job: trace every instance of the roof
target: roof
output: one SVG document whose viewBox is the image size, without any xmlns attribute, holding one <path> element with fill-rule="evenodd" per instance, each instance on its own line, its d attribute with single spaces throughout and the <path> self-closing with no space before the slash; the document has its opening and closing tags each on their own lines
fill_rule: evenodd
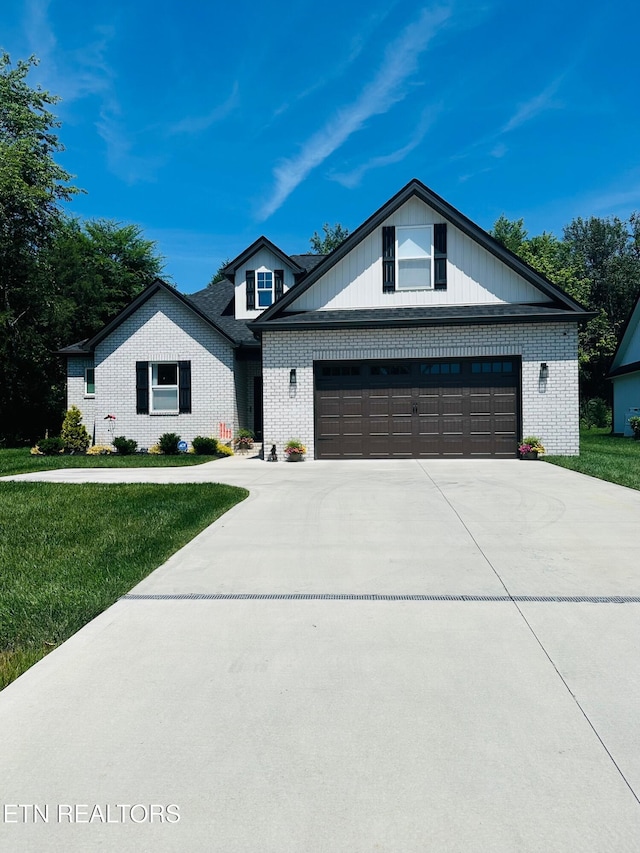
<svg viewBox="0 0 640 853">
<path fill-rule="evenodd" d="M 636 361 L 611 370 L 609 372 L 605 378 L 610 379 L 614 379 L 620 376 L 633 373 L 640 371 L 640 361 Z"/>
<path fill-rule="evenodd" d="M 369 328 L 396 327 L 417 325 L 424 326 L 519 322 L 574 322 L 578 319 L 587 320 L 594 315 L 590 312 L 578 312 L 566 308 L 544 305 L 506 304 L 500 303 L 489 305 L 398 307 L 381 309 L 327 310 L 283 314 L 263 323 L 260 318 L 251 323 L 252 327 L 260 330 L 291 329 L 326 329 L 339 327 L 348 328 L 360 327 Z"/>
<path fill-rule="evenodd" d="M 265 236 L 261 236 L 238 256 L 226 265 L 222 271 L 224 274 L 232 279 L 237 268 L 241 266 L 262 248 L 266 248 L 274 254 L 286 265 L 292 268 L 294 272 L 300 274 L 305 272 L 305 268 L 292 259 L 295 257 L 308 257 L 306 256 L 288 256 Z"/>
<path fill-rule="evenodd" d="M 249 328 L 246 321 L 236 319 L 234 315 L 234 300 L 235 288 L 233 283 L 226 278 L 220 281 L 186 297 L 188 301 L 197 307 L 201 312 L 212 320 L 238 345 L 260 347 L 258 342 Z"/>
<path fill-rule="evenodd" d="M 322 259 L 296 287 L 290 290 L 276 303 L 266 310 L 252 325 L 257 328 L 271 327 L 273 320 L 284 312 L 286 308 L 350 252 L 376 228 L 411 198 L 415 196 L 423 201 L 444 218 L 500 260 L 554 301 L 571 313 L 583 314 L 585 310 L 583 306 L 507 249 L 490 235 L 417 179 L 413 179 L 344 240 L 340 245 Z"/>
</svg>

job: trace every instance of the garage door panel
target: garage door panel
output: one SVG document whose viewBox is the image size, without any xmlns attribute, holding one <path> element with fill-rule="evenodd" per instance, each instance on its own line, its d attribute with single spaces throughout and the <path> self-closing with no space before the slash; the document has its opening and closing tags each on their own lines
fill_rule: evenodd
<svg viewBox="0 0 640 853">
<path fill-rule="evenodd" d="M 319 458 L 377 457 L 382 458 L 484 456 L 515 457 L 519 430 L 519 359 L 464 359 L 444 361 L 406 361 L 395 365 L 389 361 L 375 369 L 371 362 L 358 362 L 355 368 L 344 363 L 329 363 L 316 373 L 316 433 L 318 440 L 316 451 Z"/>
</svg>

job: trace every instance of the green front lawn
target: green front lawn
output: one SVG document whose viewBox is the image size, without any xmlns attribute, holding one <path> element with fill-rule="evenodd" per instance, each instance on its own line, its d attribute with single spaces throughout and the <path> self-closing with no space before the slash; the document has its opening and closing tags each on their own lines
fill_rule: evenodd
<svg viewBox="0 0 640 853">
<path fill-rule="evenodd" d="M 32 456 L 28 447 L 17 449 L 0 449 L 0 476 L 65 468 L 119 468 L 142 467 L 171 467 L 202 464 L 219 457 L 190 454 L 169 455 L 135 454 L 127 456 L 111 455 L 102 456 L 78 455 Z"/>
<path fill-rule="evenodd" d="M 248 495 L 247 490 L 220 484 L 190 484 L 168 485 L 142 484 L 68 484 L 0 482 L 0 689 L 118 599 L 208 525 Z"/>
<path fill-rule="evenodd" d="M 579 457 L 554 456 L 542 456 L 545 461 L 601 479 L 640 490 L 640 442 L 630 438 L 612 436 L 607 428 L 603 429 L 592 428 L 581 430 Z"/>
</svg>

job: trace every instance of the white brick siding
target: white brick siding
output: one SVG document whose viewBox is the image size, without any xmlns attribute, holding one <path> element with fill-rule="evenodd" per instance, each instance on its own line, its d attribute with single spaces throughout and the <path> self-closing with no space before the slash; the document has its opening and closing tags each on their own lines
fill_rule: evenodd
<svg viewBox="0 0 640 853">
<path fill-rule="evenodd" d="M 135 439 L 140 447 L 148 447 L 156 443 L 163 432 L 176 432 L 189 443 L 196 435 L 218 435 L 219 424 L 224 422 L 235 434 L 239 425 L 237 400 L 246 396 L 241 374 L 235 375 L 234 349 L 230 343 L 193 312 L 168 293 L 159 291 L 95 347 L 95 399 L 84 399 L 84 384 L 80 388 L 79 370 L 84 383 L 84 368 L 92 363 L 79 358 L 69 358 L 68 403 L 77 405 L 83 413 L 85 424 L 91 435 L 95 425 L 95 443 L 109 443 L 112 437 L 121 435 Z M 136 415 L 136 361 L 175 361 L 189 360 L 191 364 L 192 414 L 158 415 Z M 112 434 L 104 417 L 108 414 L 117 415 Z"/>
<path fill-rule="evenodd" d="M 435 358 L 507 355 L 522 357 L 522 436 L 533 434 L 540 437 L 548 453 L 574 455 L 579 454 L 579 421 L 577 342 L 577 323 L 515 323 L 507 324 L 368 330 L 316 330 L 263 332 L 264 416 L 264 446 L 276 444 L 280 454 L 289 438 L 300 438 L 307 447 L 309 459 L 314 455 L 314 391 L 313 362 L 321 360 L 355 360 L 385 358 Z M 539 380 L 541 362 L 548 363 L 549 375 L 546 381 Z M 296 368 L 297 383 L 293 388 L 289 383 L 290 368 Z"/>
<path fill-rule="evenodd" d="M 85 369 L 94 367 L 94 361 L 92 356 L 86 357 L 68 357 L 67 374 L 67 409 L 73 405 L 77 406 L 83 414 L 83 422 L 91 437 L 93 433 L 95 412 L 95 399 L 85 395 Z"/>
</svg>

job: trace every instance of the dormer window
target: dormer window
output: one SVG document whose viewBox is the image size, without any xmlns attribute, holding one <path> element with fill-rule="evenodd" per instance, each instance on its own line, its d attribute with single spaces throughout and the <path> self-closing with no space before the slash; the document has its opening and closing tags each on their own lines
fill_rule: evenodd
<svg viewBox="0 0 640 853">
<path fill-rule="evenodd" d="M 269 271 L 257 271 L 258 308 L 264 308 L 269 307 L 273 302 L 273 274 Z"/>
</svg>

